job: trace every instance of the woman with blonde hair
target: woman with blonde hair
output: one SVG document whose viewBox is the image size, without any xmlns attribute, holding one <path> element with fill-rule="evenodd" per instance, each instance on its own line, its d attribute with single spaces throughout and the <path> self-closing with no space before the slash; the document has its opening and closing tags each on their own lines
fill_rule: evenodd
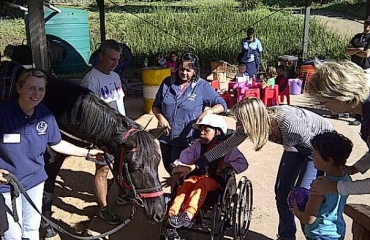
<svg viewBox="0 0 370 240">
<path fill-rule="evenodd" d="M 279 224 L 278 231 L 279 239 L 295 239 L 296 228 L 293 214 L 289 209 L 287 198 L 290 191 L 296 186 L 300 186 L 309 189 L 311 183 L 317 176 L 317 171 L 312 162 L 312 156 L 313 148 L 311 144 L 311 139 L 318 134 L 327 131 L 333 130 L 333 127 L 329 121 L 322 117 L 310 111 L 303 109 L 287 105 L 283 105 L 266 108 L 260 99 L 252 98 L 243 100 L 235 105 L 233 110 L 236 120 L 236 133 L 206 153 L 192 165 L 187 165 L 177 170 L 179 172 L 185 173 L 204 166 L 226 154 L 234 147 L 238 145 L 248 138 L 253 142 L 255 151 L 259 151 L 268 141 L 270 141 L 284 146 L 284 152 L 281 158 L 275 185 L 275 196 L 277 208 L 279 216 Z"/>
<path fill-rule="evenodd" d="M 44 167 L 44 153 L 47 146 L 62 154 L 86 157 L 90 155 L 97 157 L 104 152 L 96 149 L 90 150 L 78 147 L 68 142 L 62 140 L 58 126 L 53 115 L 41 102 L 45 96 L 47 80 L 45 75 L 42 71 L 35 69 L 24 70 L 16 82 L 17 98 L 0 103 L 0 134 L 2 141 L 0 141 L 0 212 L 3 218 L 2 221 L 8 227 L 2 230 L 2 239 L 20 239 L 39 240 L 39 230 L 41 217 L 30 203 L 26 199 L 22 194 L 15 201 L 16 210 L 19 217 L 19 221 L 15 220 L 9 209 L 15 210 L 12 206 L 11 187 L 7 183 L 6 175 L 12 173 L 20 182 L 33 202 L 35 207 L 41 212 L 44 184 L 47 177 Z"/>
<path fill-rule="evenodd" d="M 370 104 L 369 87 L 363 69 L 356 64 L 348 61 L 340 62 L 333 62 L 329 61 L 321 64 L 317 63 L 315 72 L 312 76 L 307 88 L 308 93 L 318 100 L 324 106 L 330 110 L 337 113 L 346 112 L 354 113 L 362 116 L 362 120 L 360 132 L 361 137 L 369 147 L 370 145 Z M 343 195 L 370 193 L 370 178 L 351 182 L 332 182 L 323 177 L 312 183 L 311 194 L 322 195 L 338 192 Z M 370 153 L 369 151 L 352 166 L 345 166 L 347 173 L 354 174 L 359 172 L 364 173 L 370 168 Z"/>
</svg>

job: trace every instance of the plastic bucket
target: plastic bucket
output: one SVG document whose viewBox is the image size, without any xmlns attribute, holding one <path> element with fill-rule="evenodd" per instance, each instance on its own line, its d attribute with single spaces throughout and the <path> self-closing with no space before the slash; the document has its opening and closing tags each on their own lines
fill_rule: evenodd
<svg viewBox="0 0 370 240">
<path fill-rule="evenodd" d="M 293 95 L 299 95 L 301 94 L 302 86 L 302 80 L 298 79 L 289 79 L 289 84 L 290 94 Z"/>
<path fill-rule="evenodd" d="M 152 111 L 152 106 L 156 95 L 160 85 L 165 78 L 171 75 L 170 69 L 168 68 L 146 68 L 142 70 L 143 91 L 144 105 L 144 112 L 146 113 L 153 114 Z"/>
</svg>

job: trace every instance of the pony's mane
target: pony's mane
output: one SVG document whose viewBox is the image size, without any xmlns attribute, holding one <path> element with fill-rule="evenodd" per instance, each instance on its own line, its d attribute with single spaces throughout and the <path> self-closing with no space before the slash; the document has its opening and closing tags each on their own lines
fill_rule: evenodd
<svg viewBox="0 0 370 240">
<path fill-rule="evenodd" d="M 157 172 L 158 170 L 158 165 L 161 159 L 161 157 L 159 153 L 159 149 L 158 145 L 155 141 L 154 137 L 149 133 L 144 131 L 138 131 L 133 135 L 132 140 L 135 144 L 133 145 L 138 146 L 137 159 L 146 159 L 144 166 L 143 164 L 144 169 L 145 171 L 145 169 L 150 172 L 154 171 Z M 139 149 L 141 148 L 146 148 L 144 149 Z"/>
<path fill-rule="evenodd" d="M 129 118 L 119 114 L 106 103 L 89 90 L 74 83 L 66 80 L 60 80 L 52 77 L 48 77 L 48 83 L 45 97 L 43 102 L 54 114 L 57 120 L 60 129 L 79 138 L 95 143 L 108 143 L 114 146 L 117 146 L 122 143 L 126 132 L 131 128 L 134 128 L 142 130 L 141 126 Z"/>
</svg>

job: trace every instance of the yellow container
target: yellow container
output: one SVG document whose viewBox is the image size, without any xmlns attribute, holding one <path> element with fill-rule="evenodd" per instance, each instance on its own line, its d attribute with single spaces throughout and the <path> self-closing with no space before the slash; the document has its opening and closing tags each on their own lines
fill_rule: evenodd
<svg viewBox="0 0 370 240">
<path fill-rule="evenodd" d="M 160 85 L 165 78 L 171 75 L 170 69 L 168 68 L 146 68 L 142 70 L 143 91 L 144 105 L 144 112 L 146 113 L 153 114 L 152 111 L 152 106 L 156 95 Z"/>
</svg>

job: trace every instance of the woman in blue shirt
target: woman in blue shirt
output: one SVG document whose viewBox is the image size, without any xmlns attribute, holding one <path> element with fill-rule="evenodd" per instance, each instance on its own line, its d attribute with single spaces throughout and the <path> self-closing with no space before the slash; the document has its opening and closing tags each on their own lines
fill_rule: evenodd
<svg viewBox="0 0 370 240">
<path fill-rule="evenodd" d="M 90 150 L 78 147 L 62 140 L 55 118 L 52 114 L 41 102 L 45 96 L 46 80 L 46 76 L 42 71 L 31 69 L 23 72 L 18 79 L 16 86 L 18 98 L 0 104 L 0 183 L 5 183 L 4 175 L 10 173 L 14 174 L 21 183 L 41 213 L 44 182 L 47 177 L 44 167 L 44 153 L 48 144 L 56 152 L 68 155 L 83 156 L 91 155 L 95 156 L 103 152 L 100 150 Z M 14 210 L 11 203 L 10 185 L 0 184 L 0 216 L 6 216 L 6 228 L 0 230 L 4 231 L 3 239 L 20 239 L 39 240 L 39 229 L 41 220 L 41 216 L 37 213 L 23 195 L 16 199 L 17 213 L 19 217 L 19 222 L 15 222 L 12 215 L 8 212 L 8 209 Z"/>
<path fill-rule="evenodd" d="M 216 114 L 226 112 L 227 108 L 226 103 L 210 85 L 206 80 L 200 78 L 200 72 L 199 59 L 195 54 L 185 53 L 179 59 L 176 74 L 165 79 L 160 86 L 153 104 L 152 110 L 158 120 L 158 125 L 162 127 L 168 127 L 159 139 L 163 162 L 167 172 L 171 174 L 171 165 L 175 160 L 179 158 L 181 151 L 190 146 L 193 139 L 194 130 L 192 129 L 192 125 L 203 118 L 208 113 L 212 113 Z"/>
</svg>

